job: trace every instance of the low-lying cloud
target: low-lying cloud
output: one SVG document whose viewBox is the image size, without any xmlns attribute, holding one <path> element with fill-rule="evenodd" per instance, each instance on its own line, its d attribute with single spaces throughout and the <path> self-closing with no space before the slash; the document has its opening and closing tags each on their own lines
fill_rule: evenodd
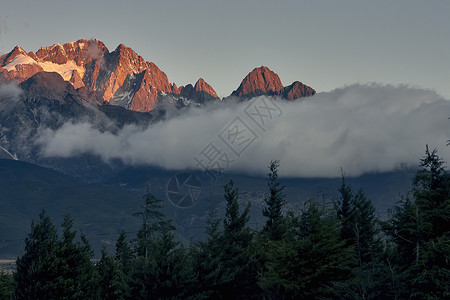
<svg viewBox="0 0 450 300">
<path fill-rule="evenodd" d="M 7 83 L 0 83 L 0 111 L 4 111 L 7 110 L 15 105 L 19 102 L 22 91 L 16 82 L 9 82 Z"/>
<path fill-rule="evenodd" d="M 17 102 L 22 91 L 18 86 L 16 82 L 9 82 L 7 83 L 0 83 L 0 99 L 7 101 L 15 101 Z"/>
<path fill-rule="evenodd" d="M 178 117 L 143 128 L 133 125 L 126 126 L 116 134 L 101 132 L 89 123 L 67 123 L 57 130 L 43 130 L 35 142 L 41 146 L 41 154 L 48 157 L 56 156 L 66 157 L 87 153 L 98 155 L 104 160 L 119 159 L 130 165 L 150 164 L 170 169 L 201 168 L 208 166 L 213 169 L 221 168 L 225 171 L 238 171 L 261 175 L 267 173 L 267 164 L 272 160 L 278 159 L 281 163 L 280 174 L 284 176 L 315 177 L 339 177 L 341 166 L 349 177 L 369 172 L 388 171 L 397 168 L 402 164 L 417 165 L 424 152 L 426 143 L 432 149 L 437 147 L 440 156 L 448 162 L 450 158 L 449 151 L 446 147 L 450 125 L 450 102 L 431 91 L 405 86 L 384 86 L 374 85 L 354 85 L 323 93 L 299 101 L 289 102 L 274 98 L 260 97 L 248 102 L 192 110 Z"/>
</svg>

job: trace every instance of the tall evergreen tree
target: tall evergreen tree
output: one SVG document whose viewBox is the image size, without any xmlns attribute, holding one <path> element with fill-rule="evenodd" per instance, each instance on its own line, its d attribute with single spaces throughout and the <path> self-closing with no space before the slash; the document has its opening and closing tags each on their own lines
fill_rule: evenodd
<svg viewBox="0 0 450 300">
<path fill-rule="evenodd" d="M 353 197 L 351 217 L 351 223 L 354 231 L 353 235 L 356 257 L 360 266 L 365 263 L 372 262 L 374 261 L 374 257 L 382 252 L 382 243 L 378 236 L 379 230 L 378 225 L 378 221 L 375 214 L 375 209 L 371 201 L 367 199 L 363 191 L 360 189 L 357 194 Z"/>
<path fill-rule="evenodd" d="M 234 187 L 234 183 L 231 179 L 224 187 L 224 196 L 226 203 L 225 217 L 223 221 L 223 231 L 219 230 L 220 220 L 216 218 L 212 211 L 208 217 L 207 238 L 205 242 L 200 242 L 193 251 L 195 259 L 194 262 L 194 268 L 198 275 L 197 280 L 197 284 L 201 288 L 196 290 L 196 297 L 211 299 L 245 299 L 257 297 L 259 293 L 259 288 L 256 281 L 257 276 L 254 258 L 251 254 L 253 234 L 248 226 L 250 205 L 249 203 L 241 213 L 239 206 L 239 196 L 238 189 Z"/>
<path fill-rule="evenodd" d="M 346 181 L 342 171 L 342 180 L 341 185 L 338 190 L 339 194 L 339 198 L 337 208 L 337 215 L 341 223 L 341 238 L 351 245 L 353 238 L 354 234 L 354 230 L 352 222 L 352 203 L 354 195 L 351 187 Z"/>
<path fill-rule="evenodd" d="M 351 251 L 340 238 L 336 217 L 328 214 L 325 210 L 319 208 L 316 202 L 310 201 L 301 215 L 292 219 L 289 225 L 295 227 L 293 240 L 268 241 L 270 245 L 264 271 L 259 278 L 259 283 L 263 289 L 265 294 L 268 298 L 285 299 L 322 299 L 342 297 L 343 289 L 339 289 L 336 283 L 347 278 L 350 273 Z"/>
<path fill-rule="evenodd" d="M 256 275 L 256 271 L 254 267 L 254 262 L 249 251 L 251 246 L 252 234 L 247 224 L 249 220 L 249 215 L 250 203 L 248 203 L 243 212 L 239 213 L 238 192 L 238 188 L 235 188 L 232 179 L 224 187 L 224 196 L 226 203 L 225 218 L 223 224 L 223 255 L 222 260 L 225 272 L 233 279 L 229 285 L 223 292 L 224 298 L 248 298 L 252 296 L 257 288 Z"/>
<path fill-rule="evenodd" d="M 161 211 L 162 207 L 162 199 L 156 197 L 151 193 L 147 189 L 147 192 L 144 196 L 144 204 L 141 211 L 134 214 L 134 215 L 142 218 L 142 225 L 137 234 L 137 248 L 136 250 L 138 257 L 144 257 L 146 260 L 149 256 L 150 247 L 155 235 L 161 227 L 164 222 L 164 215 Z"/>
<path fill-rule="evenodd" d="M 341 227 L 341 238 L 346 241 L 347 245 L 353 247 L 355 251 L 355 258 L 360 266 L 373 260 L 375 254 L 381 253 L 382 247 L 381 241 L 378 237 L 379 229 L 378 220 L 375 214 L 375 209 L 370 199 L 367 198 L 361 188 L 355 195 L 350 185 L 346 181 L 342 174 L 342 183 L 338 190 L 339 194 L 339 198 L 337 208 L 337 216 L 340 221 Z"/>
<path fill-rule="evenodd" d="M 60 274 L 64 279 L 64 288 L 66 296 L 71 299 L 86 299 L 93 298 L 96 288 L 96 274 L 95 269 L 91 261 L 92 255 L 89 243 L 84 235 L 81 234 L 80 241 L 75 241 L 76 236 L 76 232 L 72 230 L 73 224 L 73 220 L 69 215 L 65 215 L 62 226 L 63 230 L 62 239 L 60 243 L 59 255 L 61 260 L 62 266 L 60 270 Z"/>
<path fill-rule="evenodd" d="M 278 180 L 278 175 L 279 161 L 271 161 L 269 165 L 269 173 L 267 174 L 269 178 L 268 187 L 269 185 L 269 196 L 264 199 L 266 206 L 262 211 L 263 215 L 267 218 L 266 223 L 264 227 L 265 232 L 271 240 L 278 240 L 282 239 L 286 231 L 286 227 L 285 221 L 282 210 L 285 204 L 285 196 L 283 192 L 285 186 L 281 186 Z"/>
<path fill-rule="evenodd" d="M 414 201 L 405 200 L 395 208 L 387 231 L 391 236 L 396 246 L 401 279 L 408 284 L 401 289 L 400 295 L 416 299 L 439 299 L 450 298 L 450 287 L 448 283 L 450 279 L 450 180 L 443 167 L 444 162 L 437 154 L 436 150 L 430 151 L 427 145 L 424 157 L 420 160 L 420 168 L 415 177 L 413 184 L 413 193 Z"/>
<path fill-rule="evenodd" d="M 127 288 L 124 275 L 121 269 L 120 263 L 112 257 L 107 255 L 106 250 L 102 248 L 102 255 L 100 260 L 97 265 L 97 271 L 99 275 L 98 293 L 99 299 L 125 299 Z"/>
<path fill-rule="evenodd" d="M 132 248 L 131 248 L 130 244 L 127 240 L 127 236 L 124 230 L 123 229 L 117 240 L 116 244 L 115 259 L 120 266 L 125 276 L 129 274 L 131 270 L 134 257 Z"/>
<path fill-rule="evenodd" d="M 449 191 L 450 179 L 443 167 L 445 163 L 437 154 L 436 149 L 430 152 L 427 145 L 425 156 L 421 159 L 420 164 L 421 169 L 418 171 L 413 184 L 413 192 L 416 202 L 422 230 L 423 239 L 427 241 L 446 234 L 450 233 L 449 212 L 450 205 L 449 200 Z"/>
<path fill-rule="evenodd" d="M 246 248 L 252 237 L 249 228 L 245 226 L 249 220 L 250 203 L 248 203 L 246 207 L 242 213 L 239 212 L 238 193 L 238 188 L 234 188 L 234 184 L 231 179 L 228 184 L 224 186 L 224 195 L 226 203 L 226 207 L 224 223 L 224 236 L 226 240 L 236 247 Z"/>
<path fill-rule="evenodd" d="M 220 229 L 221 220 L 216 216 L 214 210 L 210 210 L 207 221 L 207 226 L 205 232 L 207 237 L 205 241 L 201 241 L 191 248 L 191 254 L 193 258 L 193 262 L 194 272 L 198 274 L 196 280 L 194 292 L 195 296 L 199 299 L 220 299 L 222 287 L 233 279 L 232 274 L 227 273 L 224 267 L 225 263 L 222 259 L 224 255 L 223 242 L 224 242 L 223 233 Z"/>
<path fill-rule="evenodd" d="M 346 181 L 344 176 L 342 176 L 342 182 L 339 191 L 339 199 L 337 207 L 337 215 L 340 222 L 340 233 L 341 239 L 345 241 L 346 245 L 353 250 L 352 278 L 341 284 L 348 292 L 347 297 L 353 298 L 376 299 L 382 295 L 385 296 L 390 293 L 391 286 L 387 278 L 389 279 L 387 266 L 385 265 L 384 246 L 379 235 L 379 222 L 375 214 L 375 209 L 371 201 L 365 195 L 361 188 L 355 195 L 351 187 Z"/>
<path fill-rule="evenodd" d="M 60 244 L 58 240 L 57 230 L 51 219 L 46 214 L 44 210 L 39 216 L 39 223 L 32 222 L 31 227 L 31 231 L 25 240 L 25 253 L 16 260 L 16 271 L 14 274 L 14 278 L 17 283 L 14 296 L 17 299 L 62 299 L 66 295 L 64 290 L 65 284 L 64 279 L 61 273 L 61 267 L 62 263 L 59 255 L 60 249 Z"/>
<path fill-rule="evenodd" d="M 192 264 L 186 255 L 186 251 L 179 243 L 175 241 L 174 234 L 175 228 L 171 220 L 167 220 L 161 211 L 162 207 L 162 200 L 148 192 L 144 197 L 145 203 L 142 211 L 135 214 L 137 216 L 142 217 L 143 223 L 137 235 L 137 247 L 136 251 L 138 256 L 133 263 L 133 269 L 129 276 L 128 284 L 130 288 L 130 298 L 141 298 L 162 299 L 178 297 L 182 298 L 185 292 L 188 291 L 195 275 L 191 269 Z"/>
</svg>

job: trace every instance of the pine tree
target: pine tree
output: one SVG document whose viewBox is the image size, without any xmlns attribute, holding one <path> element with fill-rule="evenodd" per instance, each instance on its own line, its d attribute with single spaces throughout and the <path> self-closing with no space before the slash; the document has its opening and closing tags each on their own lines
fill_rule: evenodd
<svg viewBox="0 0 450 300">
<path fill-rule="evenodd" d="M 95 269 L 91 261 L 92 253 L 90 246 L 85 236 L 81 234 L 80 241 L 75 241 L 76 236 L 76 232 L 72 230 L 73 224 L 73 220 L 69 215 L 65 215 L 62 226 L 63 230 L 62 241 L 60 242 L 59 255 L 61 260 L 62 266 L 59 272 L 64 279 L 64 288 L 66 297 L 73 299 L 88 299 L 94 296 L 96 288 L 96 274 Z"/>
<path fill-rule="evenodd" d="M 351 205 L 353 200 L 353 192 L 351 186 L 347 184 L 343 172 L 342 173 L 342 181 L 338 191 L 340 196 L 337 207 L 337 215 L 341 223 L 341 238 L 351 245 L 354 235 L 354 231 L 351 219 L 352 215 L 352 209 Z"/>
<path fill-rule="evenodd" d="M 98 292 L 100 299 L 124 299 L 126 295 L 127 287 L 125 280 L 124 275 L 121 269 L 121 264 L 112 257 L 107 255 L 106 250 L 102 248 L 102 255 L 100 260 L 97 265 L 97 271 L 99 275 L 99 290 Z"/>
<path fill-rule="evenodd" d="M 231 179 L 224 187 L 224 196 L 226 203 L 225 217 L 223 221 L 223 230 L 219 231 L 220 220 L 216 218 L 213 212 L 209 212 L 208 225 L 206 232 L 208 236 L 205 242 L 200 242 L 193 250 L 194 258 L 194 270 L 198 273 L 197 284 L 200 288 L 196 290 L 196 297 L 211 299 L 245 299 L 256 297 L 259 293 L 259 289 L 256 280 L 257 276 L 254 259 L 251 254 L 253 234 L 248 227 L 250 203 L 249 203 L 241 213 L 239 206 L 239 196 L 238 189 L 234 187 L 234 183 Z"/>
<path fill-rule="evenodd" d="M 242 213 L 239 212 L 238 193 L 238 188 L 234 189 L 234 184 L 231 179 L 228 184 L 224 186 L 225 195 L 224 196 L 227 204 L 226 207 L 225 217 L 223 227 L 224 225 L 224 237 L 235 249 L 233 250 L 239 251 L 240 248 L 246 248 L 251 240 L 252 236 L 249 229 L 245 226 L 249 220 L 250 203 L 248 203 L 246 207 Z"/>
<path fill-rule="evenodd" d="M 339 190 L 339 200 L 337 204 L 337 216 L 341 225 L 341 238 L 345 241 L 347 245 L 354 248 L 354 256 L 359 266 L 373 261 L 375 255 L 382 252 L 382 245 L 381 241 L 378 237 L 379 231 L 378 220 L 375 214 L 375 209 L 371 201 L 365 195 L 361 188 L 355 195 L 350 185 L 346 183 L 345 177 L 342 174 L 342 182 Z"/>
<path fill-rule="evenodd" d="M 17 283 L 14 296 L 17 299 L 62 299 L 65 295 L 64 287 L 66 282 L 61 274 L 62 264 L 60 256 L 60 244 L 58 240 L 57 230 L 51 219 L 46 214 L 44 210 L 39 216 L 39 221 L 37 224 L 32 221 L 31 230 L 25 241 L 25 253 L 17 259 L 16 264 L 17 268 L 14 274 L 14 278 Z"/>
<path fill-rule="evenodd" d="M 395 261 L 398 271 L 398 293 L 400 297 L 416 299 L 443 299 L 450 298 L 450 287 L 448 283 L 450 278 L 450 177 L 443 168 L 444 162 L 437 154 L 436 150 L 430 151 L 427 145 L 424 157 L 420 161 L 420 168 L 413 181 L 412 199 L 406 198 L 393 208 L 391 218 L 386 226 L 386 231 L 390 236 L 395 246 Z"/>
<path fill-rule="evenodd" d="M 142 225 L 137 234 L 137 247 L 136 252 L 138 257 L 142 257 L 148 259 L 152 241 L 155 235 L 158 231 L 164 221 L 164 215 L 161 211 L 162 207 L 162 199 L 157 198 L 147 190 L 147 192 L 144 196 L 144 203 L 143 210 L 134 214 L 135 216 L 142 217 Z"/>
<path fill-rule="evenodd" d="M 186 255 L 186 251 L 179 243 L 175 241 L 174 233 L 176 229 L 171 220 L 167 220 L 161 211 L 162 207 L 162 200 L 148 192 L 144 197 L 145 203 L 142 211 L 134 215 L 142 217 L 143 222 L 142 226 L 137 235 L 137 245 L 136 250 L 138 257 L 133 262 L 132 270 L 128 277 L 128 284 L 131 298 L 152 298 L 159 299 L 172 298 L 176 296 L 182 298 L 185 292 L 188 291 L 195 275 L 192 271 L 192 265 Z"/>
<path fill-rule="evenodd" d="M 360 189 L 357 194 L 352 199 L 351 223 L 354 232 L 353 235 L 356 257 L 359 264 L 361 266 L 365 263 L 373 262 L 376 255 L 382 253 L 382 246 L 381 241 L 377 236 L 379 232 L 378 221 L 375 215 L 375 209 L 371 201 L 367 199 L 363 191 Z"/>
<path fill-rule="evenodd" d="M 450 177 L 443 168 L 444 162 L 437 154 L 436 150 L 430 151 L 427 145 L 424 157 L 420 160 L 420 169 L 417 173 L 413 183 L 413 189 L 414 203 L 406 202 L 398 209 L 391 220 L 391 232 L 399 253 L 408 259 L 399 261 L 401 270 L 403 270 L 402 277 L 412 284 L 404 289 L 404 294 L 416 299 L 435 298 L 443 299 L 450 298 L 450 287 L 448 283 L 450 278 Z"/>
<path fill-rule="evenodd" d="M 230 283 L 230 289 L 225 289 L 224 294 L 225 298 L 248 298 L 252 296 L 256 296 L 255 294 L 259 289 L 257 288 L 255 262 L 250 252 L 253 235 L 247 225 L 249 218 L 250 203 L 248 203 L 243 212 L 239 213 L 238 192 L 238 188 L 234 188 L 234 184 L 231 179 L 228 184 L 224 186 L 224 196 L 227 204 L 226 207 L 225 218 L 223 224 L 223 256 L 222 260 L 224 265 L 225 273 L 233 277 Z"/>
<path fill-rule="evenodd" d="M 385 257 L 384 246 L 380 237 L 379 222 L 375 214 L 375 209 L 371 201 L 365 195 L 361 189 L 354 195 L 351 186 L 346 183 L 344 176 L 342 176 L 342 182 L 338 191 L 340 195 L 337 210 L 337 216 L 340 222 L 341 231 L 341 239 L 346 242 L 346 246 L 353 250 L 353 257 L 354 263 L 352 267 L 352 277 L 345 282 L 340 284 L 343 290 L 348 290 L 346 297 L 354 298 L 375 299 L 381 296 L 385 297 L 391 294 L 392 287 L 389 281 L 389 270 L 385 263 L 386 259 Z"/>
<path fill-rule="evenodd" d="M 450 233 L 449 212 L 450 205 L 449 200 L 449 189 L 450 181 L 448 176 L 443 167 L 445 163 L 437 154 L 436 149 L 430 152 L 427 145 L 425 156 L 421 159 L 420 166 L 421 168 L 418 172 L 414 180 L 414 184 L 413 192 L 416 202 L 422 230 L 423 240 L 428 241 L 446 234 Z"/>
<path fill-rule="evenodd" d="M 127 277 L 127 283 L 129 287 L 129 293 L 131 298 L 147 298 L 151 296 L 155 289 L 157 289 L 157 285 L 154 281 L 157 276 L 156 266 L 157 264 L 155 256 L 156 255 L 155 246 L 157 236 L 165 217 L 161 211 L 162 207 L 162 199 L 156 198 L 147 188 L 147 193 L 143 196 L 144 204 L 141 211 L 135 213 L 134 216 L 141 217 L 142 219 L 142 224 L 136 236 L 136 244 L 134 250 L 137 257 L 133 261 L 131 268 L 131 271 Z"/>
<path fill-rule="evenodd" d="M 124 230 L 120 233 L 120 234 L 116 243 L 116 245 L 115 260 L 120 264 L 125 275 L 126 275 L 131 271 L 132 261 L 134 257 L 133 252 L 131 248 L 130 243 L 126 240 L 127 238 L 126 234 Z"/>
<path fill-rule="evenodd" d="M 194 295 L 199 299 L 217 299 L 221 298 L 220 292 L 223 286 L 232 280 L 233 278 L 232 274 L 225 272 L 224 263 L 222 259 L 224 255 L 223 250 L 223 233 L 220 229 L 220 219 L 216 217 L 214 210 L 210 210 L 207 221 L 207 226 L 205 232 L 207 236 L 205 241 L 201 241 L 193 246 L 190 251 L 193 258 L 193 263 L 194 271 L 197 275 L 194 292 Z"/>
<path fill-rule="evenodd" d="M 285 222 L 282 211 L 283 207 L 285 204 L 285 200 L 283 192 L 285 186 L 280 186 L 280 182 L 278 180 L 278 175 L 279 161 L 270 161 L 269 168 L 270 172 L 267 174 L 269 178 L 268 187 L 269 185 L 269 196 L 264 199 L 266 206 L 263 210 L 263 214 L 267 219 L 264 229 L 265 233 L 267 234 L 269 239 L 274 240 L 281 240 L 286 231 Z"/>
<path fill-rule="evenodd" d="M 342 291 L 335 283 L 347 278 L 350 274 L 351 250 L 345 246 L 345 242 L 341 240 L 336 218 L 320 208 L 316 202 L 310 201 L 299 217 L 293 217 L 288 224 L 293 232 L 293 240 L 285 239 L 278 241 L 268 241 L 269 245 L 264 271 L 259 278 L 259 283 L 268 298 L 287 299 L 306 299 L 339 298 Z"/>
</svg>

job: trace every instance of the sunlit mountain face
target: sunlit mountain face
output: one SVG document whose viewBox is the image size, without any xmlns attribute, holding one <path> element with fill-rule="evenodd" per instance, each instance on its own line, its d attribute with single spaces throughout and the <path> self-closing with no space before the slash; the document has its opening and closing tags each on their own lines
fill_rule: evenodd
<svg viewBox="0 0 450 300">
<path fill-rule="evenodd" d="M 216 92 L 202 77 L 194 85 L 178 86 L 174 83 L 170 83 L 165 73 L 158 68 L 154 63 L 146 61 L 132 49 L 121 44 L 111 53 L 101 41 L 80 39 L 63 45 L 57 44 L 46 47 L 41 47 L 37 52 L 27 52 L 17 45 L 11 52 L 0 57 L 0 74 L 2 81 L 13 80 L 21 82 L 40 72 L 56 72 L 66 81 L 70 82 L 74 88 L 87 92 L 93 92 L 99 97 L 98 101 L 120 106 L 133 111 L 147 112 L 153 110 L 161 100 L 185 103 L 193 101 L 197 103 L 203 103 L 220 99 Z M 291 100 L 312 95 L 316 92 L 311 88 L 299 82 L 295 82 L 289 86 L 283 87 L 277 74 L 271 71 L 265 66 L 251 71 L 233 95 L 249 97 L 260 95 L 278 95 Z"/>
</svg>

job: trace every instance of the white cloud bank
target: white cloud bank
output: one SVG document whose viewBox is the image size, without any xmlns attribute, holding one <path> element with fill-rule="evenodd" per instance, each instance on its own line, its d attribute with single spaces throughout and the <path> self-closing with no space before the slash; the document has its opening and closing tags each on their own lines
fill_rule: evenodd
<svg viewBox="0 0 450 300">
<path fill-rule="evenodd" d="M 0 100 L 3 102 L 17 102 L 22 91 L 16 82 L 9 82 L 7 83 L 0 83 Z"/>
<path fill-rule="evenodd" d="M 290 102 L 264 97 L 257 98 L 255 103 L 248 102 L 199 110 L 193 110 L 173 119 L 155 124 L 147 128 L 127 126 L 116 134 L 101 132 L 88 123 L 67 123 L 56 131 L 46 129 L 41 132 L 36 142 L 41 148 L 41 155 L 66 157 L 86 153 L 100 155 L 104 160 L 119 159 L 130 165 L 149 164 L 171 169 L 199 168 L 194 158 L 206 158 L 200 151 L 211 149 L 207 147 L 211 142 L 233 161 L 227 165 L 220 163 L 226 170 L 264 175 L 267 171 L 267 165 L 270 160 L 277 159 L 281 161 L 280 174 L 284 176 L 315 177 L 339 177 L 341 166 L 350 177 L 369 172 L 393 170 L 401 164 L 417 165 L 424 152 L 426 143 L 432 149 L 437 147 L 439 156 L 450 162 L 450 150 L 446 146 L 450 131 L 450 103 L 432 91 L 403 86 L 353 85 L 325 93 L 319 93 L 312 97 L 299 101 Z M 266 118 L 264 126 L 258 127 L 245 112 L 249 105 L 257 105 L 264 102 L 274 101 L 281 110 L 273 112 L 272 119 Z M 236 116 L 240 125 L 245 124 L 253 133 L 239 140 L 234 140 L 239 156 L 226 146 L 222 138 L 227 136 L 227 130 L 236 125 Z M 255 138 L 244 151 L 248 138 Z"/>
</svg>

